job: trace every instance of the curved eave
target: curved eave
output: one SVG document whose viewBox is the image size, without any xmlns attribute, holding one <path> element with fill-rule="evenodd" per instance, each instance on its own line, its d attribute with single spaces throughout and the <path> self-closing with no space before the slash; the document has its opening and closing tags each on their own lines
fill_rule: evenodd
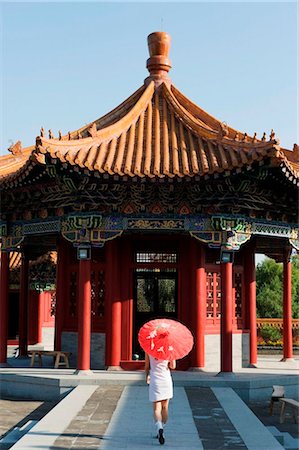
<svg viewBox="0 0 299 450">
<path fill-rule="evenodd" d="M 0 181 L 5 180 L 11 179 L 17 177 L 19 173 L 21 173 L 26 166 L 30 165 L 30 160 L 32 155 L 35 150 L 35 146 L 31 146 L 26 148 L 25 148 L 18 154 L 9 154 L 0 156 Z"/>
<path fill-rule="evenodd" d="M 118 121 L 124 116 L 126 111 L 134 107 L 134 106 L 138 101 L 140 97 L 143 93 L 145 89 L 143 84 L 137 91 L 135 91 L 132 95 L 111 111 L 95 121 L 92 122 L 79 129 L 72 132 L 70 134 L 71 139 L 76 139 L 78 134 L 85 135 L 94 123 L 98 130 L 105 128 Z M 69 136 L 64 137 L 67 141 Z"/>
<path fill-rule="evenodd" d="M 272 165 L 275 166 L 279 166 L 281 170 L 289 181 L 298 186 L 299 184 L 299 164 L 288 159 L 286 155 L 286 152 L 293 153 L 290 151 L 285 149 L 277 148 L 276 148 L 272 158 Z"/>
<path fill-rule="evenodd" d="M 248 140 L 238 141 L 230 136 L 236 132 L 230 127 L 226 136 L 219 135 L 219 121 L 206 113 L 191 102 L 173 86 L 162 83 L 159 87 L 155 88 L 155 84 L 152 80 L 146 87 L 142 87 L 126 101 L 104 117 L 109 125 L 98 130 L 95 127 L 90 137 L 65 140 L 37 138 L 36 147 L 22 167 L 4 179 L 5 182 L 25 177 L 36 163 L 45 164 L 47 156 L 62 163 L 102 174 L 144 178 L 177 178 L 200 176 L 208 176 L 224 172 L 228 175 L 232 171 L 250 166 L 255 162 L 270 157 L 273 166 L 281 165 L 292 171 L 292 176 L 298 177 L 293 163 L 288 160 L 285 152 L 280 149 L 276 140 L 262 141 Z M 113 121 L 118 116 L 119 120 Z"/>
</svg>

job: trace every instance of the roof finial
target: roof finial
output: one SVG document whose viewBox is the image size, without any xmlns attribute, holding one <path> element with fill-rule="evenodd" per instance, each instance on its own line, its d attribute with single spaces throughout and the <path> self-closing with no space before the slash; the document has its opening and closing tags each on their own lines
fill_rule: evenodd
<svg viewBox="0 0 299 450">
<path fill-rule="evenodd" d="M 21 155 L 22 153 L 22 146 L 21 141 L 17 141 L 16 143 L 11 145 L 8 149 L 13 155 L 18 156 L 16 155 Z"/>
<path fill-rule="evenodd" d="M 154 32 L 149 35 L 147 39 L 150 57 L 147 61 L 146 66 L 150 73 L 150 79 L 161 82 L 167 80 L 169 81 L 168 73 L 171 67 L 171 62 L 168 57 L 168 53 L 169 51 L 171 38 L 170 35 L 165 32 Z"/>
</svg>

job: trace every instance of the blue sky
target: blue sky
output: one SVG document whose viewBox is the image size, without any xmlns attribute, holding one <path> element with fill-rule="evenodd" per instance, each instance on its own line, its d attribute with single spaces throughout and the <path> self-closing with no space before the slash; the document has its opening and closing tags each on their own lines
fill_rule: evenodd
<svg viewBox="0 0 299 450">
<path fill-rule="evenodd" d="M 172 66 L 170 74 L 174 85 L 193 101 L 215 117 L 248 134 L 270 132 L 272 127 L 284 147 L 291 148 L 298 139 L 298 63 L 297 59 L 298 21 L 298 5 L 294 2 L 230 2 L 191 2 L 153 2 L 149 3 L 105 2 L 32 2 L 1 2 L 2 36 L 1 130 L 0 153 L 4 154 L 11 143 L 21 140 L 24 147 L 33 144 L 41 126 L 57 135 L 59 130 L 66 134 L 107 113 L 139 88 L 147 76 L 146 61 L 148 54 L 146 38 L 150 32 L 164 30 L 172 36 L 170 55 Z"/>
</svg>

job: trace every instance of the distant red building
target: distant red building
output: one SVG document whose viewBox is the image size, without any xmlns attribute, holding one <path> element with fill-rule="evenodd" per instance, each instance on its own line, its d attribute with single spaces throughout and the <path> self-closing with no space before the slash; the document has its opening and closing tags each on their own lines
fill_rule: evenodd
<svg viewBox="0 0 299 450">
<path fill-rule="evenodd" d="M 55 326 L 55 348 L 72 351 L 74 366 L 78 369 L 136 367 L 134 359 L 143 357 L 137 341 L 137 332 L 142 323 L 153 317 L 166 316 L 180 320 L 192 330 L 196 343 L 191 354 L 180 363 L 181 368 L 211 368 L 218 360 L 220 371 L 229 372 L 242 365 L 255 364 L 257 356 L 256 334 L 255 253 L 263 253 L 284 264 L 284 358 L 292 358 L 291 319 L 291 250 L 299 248 L 297 217 L 298 161 L 298 145 L 291 151 L 281 147 L 273 131 L 259 138 L 238 131 L 211 116 L 189 100 L 173 85 L 168 75 L 171 65 L 168 55 L 170 35 L 156 32 L 148 37 L 150 56 L 146 63 L 150 74 L 139 89 L 114 110 L 92 123 L 66 135 L 46 137 L 43 128 L 34 146 L 22 149 L 20 141 L 10 148 L 11 154 L 0 157 L 0 180 L 2 201 L 1 218 L 2 241 L 1 262 L 1 298 L 0 305 L 1 325 L 8 322 L 9 252 L 18 252 L 22 255 L 19 295 L 19 326 L 20 354 L 26 354 L 28 341 L 28 317 L 34 314 L 28 310 L 28 263 L 50 252 L 57 251 Z M 0 362 L 6 362 L 7 329 L 2 325 L 0 337 Z"/>
</svg>

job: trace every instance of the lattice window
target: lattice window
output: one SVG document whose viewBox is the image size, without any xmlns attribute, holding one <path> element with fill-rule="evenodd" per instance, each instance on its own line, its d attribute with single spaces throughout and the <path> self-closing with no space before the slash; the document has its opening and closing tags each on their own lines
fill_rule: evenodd
<svg viewBox="0 0 299 450">
<path fill-rule="evenodd" d="M 221 281 L 219 272 L 207 272 L 206 283 L 207 290 L 206 288 L 207 296 L 206 300 L 207 312 L 207 318 L 214 318 L 212 319 L 220 318 L 221 298 Z"/>
<path fill-rule="evenodd" d="M 70 286 L 69 309 L 69 313 L 70 317 L 75 317 L 77 313 L 77 272 L 73 270 L 70 274 Z"/>
<path fill-rule="evenodd" d="M 137 252 L 135 255 L 135 259 L 137 263 L 177 263 L 177 253 L 168 253 L 146 252 Z"/>
<path fill-rule="evenodd" d="M 50 315 L 51 317 L 55 317 L 56 313 L 56 306 L 57 302 L 56 297 L 56 291 L 55 291 L 51 293 L 51 306 Z"/>
<path fill-rule="evenodd" d="M 207 296 L 206 306 L 207 316 L 209 318 L 213 318 L 214 313 L 213 310 L 214 303 L 213 300 L 213 273 L 209 272 L 207 274 L 206 280 L 207 290 L 206 288 Z"/>
<path fill-rule="evenodd" d="M 242 318 L 242 274 L 240 273 L 235 273 L 235 317 L 238 318 Z"/>
<path fill-rule="evenodd" d="M 91 272 L 91 291 L 92 315 L 99 318 L 103 318 L 105 311 L 105 273 L 103 269 Z"/>
</svg>

